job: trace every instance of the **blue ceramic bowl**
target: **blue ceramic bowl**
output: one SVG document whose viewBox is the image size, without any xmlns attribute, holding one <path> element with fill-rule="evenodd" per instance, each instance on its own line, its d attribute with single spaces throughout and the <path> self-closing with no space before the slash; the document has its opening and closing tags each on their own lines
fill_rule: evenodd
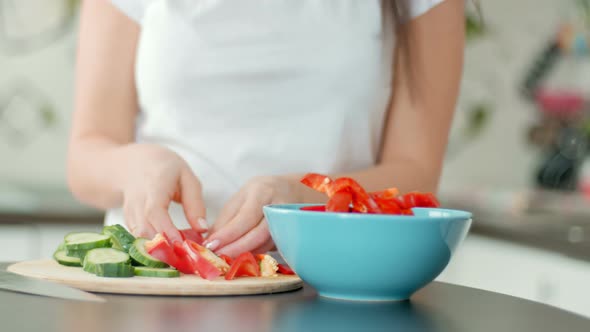
<svg viewBox="0 0 590 332">
<path fill-rule="evenodd" d="M 266 205 L 263 210 L 269 226 L 270 232 L 280 254 L 298 275 L 318 292 L 320 296 L 350 300 L 376 301 L 408 300 L 412 294 L 435 279 L 447 265 L 456 249 L 466 236 L 471 224 L 471 213 L 457 210 L 422 208 L 413 208 L 415 216 L 406 216 L 348 213 L 337 213 L 305 211 L 299 209 L 307 204 Z"/>
</svg>

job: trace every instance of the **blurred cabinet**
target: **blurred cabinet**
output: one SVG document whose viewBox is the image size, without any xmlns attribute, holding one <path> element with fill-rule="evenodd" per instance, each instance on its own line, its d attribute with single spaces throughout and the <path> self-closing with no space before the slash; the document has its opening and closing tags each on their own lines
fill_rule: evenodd
<svg viewBox="0 0 590 332">
<path fill-rule="evenodd" d="M 40 235 L 40 240 L 38 246 L 37 259 L 46 258 L 51 258 L 56 247 L 62 242 L 65 235 L 70 232 L 81 232 L 85 231 L 92 232 L 102 232 L 102 225 L 74 224 L 49 224 L 45 225 L 39 225 Z"/>
<path fill-rule="evenodd" d="M 85 231 L 100 232 L 103 225 L 81 224 L 22 224 L 0 224 L 0 261 L 15 261 L 46 258 L 51 258 L 55 249 L 63 239 L 64 235 L 73 231 Z"/>
<path fill-rule="evenodd" d="M 0 224 L 0 261 L 16 261 L 20 260 L 33 259 L 37 256 L 39 248 L 40 237 L 39 229 L 33 224 Z"/>
<path fill-rule="evenodd" d="M 559 254 L 518 245 L 508 242 L 492 239 L 471 234 L 459 249 L 450 264 L 436 280 L 440 281 L 472 287 L 514 296 L 554 306 L 590 317 L 590 262 L 573 259 Z"/>
</svg>

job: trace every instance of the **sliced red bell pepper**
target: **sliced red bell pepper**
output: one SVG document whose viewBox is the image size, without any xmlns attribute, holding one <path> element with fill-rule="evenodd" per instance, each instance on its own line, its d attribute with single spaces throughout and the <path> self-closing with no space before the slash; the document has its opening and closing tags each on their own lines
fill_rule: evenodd
<svg viewBox="0 0 590 332">
<path fill-rule="evenodd" d="M 397 188 L 393 187 L 381 191 L 373 192 L 369 193 L 369 195 L 375 199 L 377 198 L 384 199 L 392 199 L 398 196 L 399 195 L 399 191 Z"/>
<path fill-rule="evenodd" d="M 225 275 L 225 280 L 231 280 L 237 277 L 246 276 L 252 276 L 256 277 L 261 275 L 259 263 L 256 260 L 255 256 L 250 252 L 244 252 L 237 257 L 231 265 L 229 271 Z"/>
<path fill-rule="evenodd" d="M 300 210 L 308 211 L 312 211 L 325 212 L 326 210 L 326 206 L 324 205 L 317 205 L 312 206 L 305 206 L 300 208 Z"/>
<path fill-rule="evenodd" d="M 326 211 L 333 212 L 349 212 L 351 202 L 352 204 L 353 197 L 352 193 L 348 189 L 344 189 L 335 193 L 329 200 L 326 205 Z"/>
<path fill-rule="evenodd" d="M 402 195 L 397 197 L 393 199 L 397 202 L 395 203 L 401 208 L 399 209 L 405 210 L 411 208 L 411 207 L 407 205 Z"/>
<path fill-rule="evenodd" d="M 428 207 L 435 208 L 440 207 L 440 204 L 436 198 L 432 193 L 410 192 L 402 196 L 402 199 L 406 208 L 419 207 Z"/>
<path fill-rule="evenodd" d="M 185 229 L 179 230 L 182 238 L 183 238 L 183 241 L 188 239 L 199 244 L 202 244 L 204 240 L 202 234 L 191 228 L 187 228 L 189 229 Z"/>
<path fill-rule="evenodd" d="M 146 241 L 145 246 L 146 251 L 152 256 L 159 260 L 164 262 L 171 266 L 176 267 L 178 264 L 178 258 L 174 251 L 172 247 L 167 240 L 163 235 L 158 233 L 152 240 Z"/>
<path fill-rule="evenodd" d="M 220 254 L 219 257 L 225 261 L 228 265 L 231 265 L 233 260 L 232 259 L 232 258 L 226 255 L 222 254 Z"/>
<path fill-rule="evenodd" d="M 417 201 L 417 206 L 420 207 L 436 208 L 440 207 L 440 203 L 432 193 L 421 193 L 416 196 Z"/>
<path fill-rule="evenodd" d="M 353 209 L 360 212 L 365 213 L 381 213 L 379 206 L 377 204 L 364 189 L 360 184 L 353 179 L 349 177 L 341 177 L 331 182 L 333 183 L 330 185 L 327 193 L 330 198 L 337 192 L 344 190 L 349 190 L 352 195 L 352 201 Z"/>
<path fill-rule="evenodd" d="M 406 215 L 414 215 L 413 211 L 410 209 L 403 209 L 401 212 L 401 214 Z"/>
<path fill-rule="evenodd" d="M 184 242 L 176 241 L 173 245 L 174 251 L 178 258 L 178 263 L 174 267 L 181 272 L 188 274 L 196 274 L 196 265 L 194 260 L 190 257 L 188 252 L 183 246 Z"/>
<path fill-rule="evenodd" d="M 418 206 L 418 198 L 419 194 L 415 192 L 411 192 L 402 196 L 402 198 L 405 204 L 407 210 Z"/>
<path fill-rule="evenodd" d="M 308 173 L 299 181 L 309 187 L 319 192 L 326 193 L 328 189 L 328 187 L 332 181 L 330 177 L 323 175 L 315 173 Z"/>
<path fill-rule="evenodd" d="M 204 257 L 201 248 L 205 248 L 190 240 L 186 240 L 183 244 L 183 248 L 193 263 L 196 272 L 203 278 L 207 280 L 213 280 L 222 275 L 222 271 L 218 268 L 212 263 Z"/>
<path fill-rule="evenodd" d="M 396 214 L 413 215 L 412 207 L 431 207 L 435 208 L 440 207 L 440 203 L 432 193 L 411 192 L 400 196 L 398 189 L 393 187 L 380 191 L 367 193 L 363 187 L 353 179 L 348 177 L 341 177 L 334 180 L 324 175 L 313 173 L 309 173 L 300 181 L 304 184 L 319 191 L 327 194 L 329 200 L 326 206 L 314 206 L 302 207 L 301 210 L 316 211 L 329 211 L 359 213 L 379 213 Z M 352 208 L 346 209 L 346 202 L 348 198 L 347 192 L 351 194 L 351 200 L 348 204 L 352 203 Z"/>
<path fill-rule="evenodd" d="M 295 273 L 289 266 L 285 265 L 279 263 L 278 266 L 278 270 L 277 272 L 281 274 L 288 275 L 295 275 Z"/>
<path fill-rule="evenodd" d="M 387 214 L 400 214 L 403 212 L 402 211 L 398 204 L 396 200 L 392 198 L 390 199 L 375 197 L 374 199 L 379 206 L 381 210 L 382 213 Z"/>
</svg>

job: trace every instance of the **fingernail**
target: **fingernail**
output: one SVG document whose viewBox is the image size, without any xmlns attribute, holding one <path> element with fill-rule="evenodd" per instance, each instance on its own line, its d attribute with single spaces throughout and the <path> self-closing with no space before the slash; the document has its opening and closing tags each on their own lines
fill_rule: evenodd
<svg viewBox="0 0 590 332">
<path fill-rule="evenodd" d="M 212 251 L 214 251 L 219 245 L 219 240 L 213 240 L 205 245 L 206 248 Z"/>
<path fill-rule="evenodd" d="M 207 221 L 203 218 L 199 218 L 198 221 L 199 226 L 203 229 L 208 229 L 208 225 Z"/>
</svg>

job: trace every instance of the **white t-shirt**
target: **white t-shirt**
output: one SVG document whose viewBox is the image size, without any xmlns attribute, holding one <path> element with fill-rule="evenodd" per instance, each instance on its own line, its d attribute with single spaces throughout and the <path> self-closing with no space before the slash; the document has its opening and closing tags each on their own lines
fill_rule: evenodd
<svg viewBox="0 0 590 332">
<path fill-rule="evenodd" d="M 391 91 L 393 32 L 392 20 L 387 5 L 377 0 L 113 0 L 114 4 L 141 26 L 136 62 L 136 83 L 140 108 L 136 136 L 138 142 L 158 143 L 171 149 L 185 159 L 202 182 L 208 221 L 212 222 L 225 202 L 252 176 L 312 172 L 327 173 L 351 171 L 369 167 L 376 162 L 385 114 Z M 443 0 L 404 0 L 408 20 L 422 14 Z M 189 227 L 180 206 L 173 204 L 170 208 L 171 217 L 179 228 Z M 121 209 L 107 210 L 106 224 L 124 223 Z"/>
</svg>

